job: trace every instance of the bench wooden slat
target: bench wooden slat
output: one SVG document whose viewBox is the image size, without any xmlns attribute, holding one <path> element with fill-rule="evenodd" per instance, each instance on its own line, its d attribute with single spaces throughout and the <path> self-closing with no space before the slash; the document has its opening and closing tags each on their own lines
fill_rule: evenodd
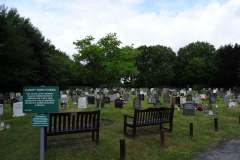
<svg viewBox="0 0 240 160">
<path fill-rule="evenodd" d="M 72 129 L 71 128 L 71 124 L 70 126 L 71 122 L 71 114 L 67 114 L 67 118 L 68 124 L 67 122 L 68 126 L 68 130 Z"/>
<path fill-rule="evenodd" d="M 64 114 L 63 117 L 63 129 L 65 132 L 66 128 L 66 120 L 67 114 Z"/>
<path fill-rule="evenodd" d="M 72 118 L 72 128 L 70 129 L 75 130 L 76 129 L 75 122 L 75 115 L 73 115 Z"/>
<path fill-rule="evenodd" d="M 84 122 L 83 124 L 84 121 L 83 122 L 84 118 L 85 114 L 79 114 L 81 119 L 80 125 L 81 123 L 80 128 L 81 129 L 83 129 L 84 125 Z M 78 123 L 79 123 L 79 122 L 78 121 Z"/>
<path fill-rule="evenodd" d="M 61 127 L 62 121 L 62 115 L 60 113 L 58 116 L 58 131 L 62 131 L 62 125 Z"/>
<path fill-rule="evenodd" d="M 52 117 L 54 118 L 53 124 L 54 128 L 53 129 L 55 133 L 56 131 L 57 126 L 56 128 L 57 122 L 57 116 Z"/>
</svg>

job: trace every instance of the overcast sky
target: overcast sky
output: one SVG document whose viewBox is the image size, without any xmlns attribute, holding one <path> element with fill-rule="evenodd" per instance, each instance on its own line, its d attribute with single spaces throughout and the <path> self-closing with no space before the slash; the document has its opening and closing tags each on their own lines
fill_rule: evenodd
<svg viewBox="0 0 240 160">
<path fill-rule="evenodd" d="M 129 45 L 134 44 L 135 48 L 141 45 L 154 45 L 159 44 L 169 46 L 175 51 L 191 42 L 198 41 L 206 41 L 214 44 L 216 48 L 222 45 L 232 43 L 240 43 L 240 0 L 0 0 L 0 4 L 4 4 L 10 8 L 17 8 L 20 14 L 26 18 L 30 18 L 33 25 L 37 27 L 47 39 L 49 39 L 56 47 L 70 55 L 76 52 L 74 48 L 73 41 L 84 38 L 89 34 L 98 39 L 110 32 L 116 32 L 123 45 Z"/>
</svg>

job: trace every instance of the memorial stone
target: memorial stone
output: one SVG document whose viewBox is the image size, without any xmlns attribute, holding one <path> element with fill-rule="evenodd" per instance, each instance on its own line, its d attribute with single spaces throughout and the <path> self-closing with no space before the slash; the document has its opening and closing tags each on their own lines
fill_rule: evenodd
<svg viewBox="0 0 240 160">
<path fill-rule="evenodd" d="M 0 116 L 3 115 L 4 111 L 3 113 L 3 104 L 0 104 Z"/>
<path fill-rule="evenodd" d="M 193 103 L 187 103 L 183 104 L 183 115 L 195 115 L 195 107 Z"/>
<path fill-rule="evenodd" d="M 18 117 L 26 115 L 23 113 L 23 102 L 15 102 L 17 103 L 13 103 L 13 117 Z"/>
<path fill-rule="evenodd" d="M 79 97 L 78 100 L 78 108 L 87 108 L 87 97 Z"/>
<path fill-rule="evenodd" d="M 141 109 L 141 101 L 139 97 L 135 97 L 133 100 L 133 105 L 134 109 Z"/>
</svg>

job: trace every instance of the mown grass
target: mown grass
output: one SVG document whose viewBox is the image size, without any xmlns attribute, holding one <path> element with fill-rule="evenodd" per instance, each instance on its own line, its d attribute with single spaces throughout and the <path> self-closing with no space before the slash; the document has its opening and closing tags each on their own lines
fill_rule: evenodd
<svg viewBox="0 0 240 160">
<path fill-rule="evenodd" d="M 227 108 L 219 98 L 218 101 L 218 108 L 213 108 L 217 114 L 216 116 L 219 120 L 219 132 L 214 132 L 213 123 L 214 116 L 208 116 L 201 112 L 197 112 L 195 116 L 188 117 L 183 115 L 175 109 L 173 133 L 166 133 L 166 144 L 164 148 L 160 146 L 160 142 L 159 127 L 147 127 L 137 130 L 137 137 L 134 139 L 126 137 L 126 160 L 161 160 L 165 159 L 174 160 L 184 160 L 191 159 L 197 154 L 217 145 L 221 141 L 234 138 L 238 138 L 240 135 L 240 126 L 238 122 L 238 118 L 240 109 L 239 107 L 232 109 Z M 49 137 L 48 140 L 48 147 L 46 153 L 46 160 L 115 160 L 119 159 L 119 139 L 124 138 L 123 133 L 123 114 L 129 114 L 133 113 L 132 98 L 125 104 L 123 109 L 115 108 L 114 107 L 113 103 L 107 104 L 101 111 L 101 118 L 109 120 L 113 123 L 112 124 L 107 121 L 102 122 L 100 132 L 100 143 L 96 144 L 91 141 L 91 134 L 86 133 Z M 31 114 L 27 114 L 25 117 L 13 118 L 11 116 L 11 110 L 9 105 L 5 105 L 3 118 L 6 123 L 10 124 L 11 128 L 0 133 L 0 160 L 35 160 L 39 159 L 39 129 L 31 126 Z M 189 122 L 193 122 L 194 126 L 194 136 L 192 140 L 188 135 Z M 76 110 L 71 102 L 68 111 Z M 144 101 L 143 106 L 148 107 L 153 106 Z M 94 109 L 94 104 L 88 107 Z"/>
</svg>

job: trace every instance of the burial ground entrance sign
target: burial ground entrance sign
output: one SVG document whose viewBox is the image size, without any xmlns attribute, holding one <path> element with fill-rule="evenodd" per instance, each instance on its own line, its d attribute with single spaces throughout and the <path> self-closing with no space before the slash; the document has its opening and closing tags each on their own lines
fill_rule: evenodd
<svg viewBox="0 0 240 160">
<path fill-rule="evenodd" d="M 55 86 L 41 86 L 39 87 L 24 87 L 23 92 L 23 110 L 24 112 L 37 113 L 45 113 L 58 112 L 59 102 L 59 88 Z"/>
</svg>

